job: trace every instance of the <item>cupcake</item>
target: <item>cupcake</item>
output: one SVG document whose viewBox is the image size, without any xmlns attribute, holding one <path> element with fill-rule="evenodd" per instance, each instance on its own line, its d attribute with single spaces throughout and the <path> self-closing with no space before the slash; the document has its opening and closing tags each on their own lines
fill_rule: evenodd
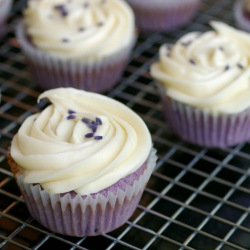
<svg viewBox="0 0 250 250">
<path fill-rule="evenodd" d="M 215 147 L 223 147 L 235 145 L 250 139 L 250 87 L 249 83 L 250 73 L 250 34 L 233 28 L 224 23 L 212 21 L 211 25 L 214 30 L 203 33 L 197 32 L 192 32 L 185 35 L 177 41 L 174 45 L 170 44 L 162 45 L 159 52 L 159 61 L 152 64 L 150 71 L 152 77 L 157 80 L 163 102 L 164 112 L 167 122 L 171 129 L 183 139 L 202 146 Z"/>
<path fill-rule="evenodd" d="M 145 186 L 154 168 L 156 160 L 155 151 L 152 147 L 150 133 L 141 118 L 126 106 L 110 98 L 98 94 L 70 88 L 59 88 L 46 91 L 40 95 L 38 101 L 46 97 L 52 104 L 38 114 L 32 115 L 26 119 L 13 139 L 8 157 L 11 168 L 31 215 L 45 227 L 58 233 L 73 236 L 91 236 L 106 233 L 115 229 L 125 223 L 133 213 L 140 199 Z"/>
<path fill-rule="evenodd" d="M 130 56 L 131 51 L 137 36 L 135 31 L 134 16 L 133 12 L 129 5 L 122 0 L 96 0 L 88 1 L 76 0 L 72 1 L 64 0 L 40 0 L 38 1 L 30 0 L 27 7 L 23 13 L 24 17 L 17 27 L 17 37 L 19 41 L 27 60 L 31 73 L 38 84 L 43 88 L 47 89 L 61 87 L 73 87 L 95 92 L 105 92 L 111 89 L 119 80 Z"/>
<path fill-rule="evenodd" d="M 234 5 L 234 16 L 236 23 L 236 24 L 238 28 L 248 32 L 250 32 L 250 1 L 248 0 L 237 0 Z"/>
<path fill-rule="evenodd" d="M 183 26 L 189 23 L 194 16 L 197 10 L 201 0 L 154 0 L 156 1 L 148 0 L 127 0 L 133 9 L 135 14 L 137 27 L 142 30 L 155 31 L 170 31 Z"/>
<path fill-rule="evenodd" d="M 7 19 L 11 8 L 12 2 L 12 0 L 0 0 L 0 38 L 2 38 L 6 32 L 7 27 L 6 26 Z"/>
</svg>

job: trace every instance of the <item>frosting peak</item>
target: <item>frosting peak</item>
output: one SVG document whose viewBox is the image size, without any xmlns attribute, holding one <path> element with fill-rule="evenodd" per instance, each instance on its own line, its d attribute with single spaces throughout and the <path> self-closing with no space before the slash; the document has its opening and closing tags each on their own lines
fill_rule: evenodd
<svg viewBox="0 0 250 250">
<path fill-rule="evenodd" d="M 79 194 L 84 195 L 97 192 L 115 183 L 120 179 L 137 170 L 146 160 L 152 145 L 150 135 L 148 130 L 141 118 L 123 104 L 104 96 L 97 94 L 69 88 L 61 88 L 47 91 L 40 95 L 38 101 L 43 98 L 47 98 L 53 103 L 40 113 L 30 116 L 24 122 L 13 140 L 11 148 L 11 155 L 24 172 L 24 182 L 29 183 L 40 183 L 45 190 L 50 193 L 62 193 L 74 190 Z"/>
<path fill-rule="evenodd" d="M 185 35 L 181 38 L 173 45 L 164 45 L 160 48 L 159 57 L 159 62 L 153 64 L 150 71 L 153 77 L 166 86 L 166 94 L 176 100 L 192 106 L 220 113 L 236 113 L 242 111 L 250 106 L 250 35 L 245 32 L 237 30 L 223 23 L 214 21 L 210 23 L 214 30 L 203 33 L 197 32 L 192 32 Z"/>
<path fill-rule="evenodd" d="M 24 17 L 27 33 L 31 37 L 32 41 L 36 47 L 43 51 L 51 53 L 58 57 L 69 58 L 76 58 L 80 59 L 92 56 L 95 58 L 101 58 L 112 55 L 118 51 L 128 46 L 134 38 L 134 15 L 129 5 L 124 0 L 94 0 L 88 1 L 76 0 L 72 1 L 62 0 L 29 0 L 28 6 L 24 12 Z"/>
</svg>

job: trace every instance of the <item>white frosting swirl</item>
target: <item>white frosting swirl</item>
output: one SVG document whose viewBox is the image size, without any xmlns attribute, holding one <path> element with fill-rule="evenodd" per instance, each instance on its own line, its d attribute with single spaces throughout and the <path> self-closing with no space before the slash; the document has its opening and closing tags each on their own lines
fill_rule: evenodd
<svg viewBox="0 0 250 250">
<path fill-rule="evenodd" d="M 28 6 L 24 12 L 24 18 L 27 31 L 36 47 L 43 51 L 53 54 L 59 57 L 79 59 L 87 58 L 90 56 L 94 58 L 101 58 L 112 55 L 126 47 L 132 43 L 134 39 L 134 32 L 135 26 L 134 15 L 129 5 L 124 0 L 93 0 L 89 1 L 77 0 L 29 0 Z"/>
<path fill-rule="evenodd" d="M 166 86 L 166 95 L 176 100 L 186 104 L 213 112 L 224 113 L 228 114 L 241 112 L 250 106 L 250 34 L 235 29 L 223 23 L 213 21 L 211 24 L 215 31 L 209 31 L 202 34 L 198 32 L 193 32 L 186 35 L 179 39 L 173 46 L 169 45 L 164 45 L 160 48 L 159 57 L 159 62 L 153 64 L 150 71 L 151 75 Z"/>
<path fill-rule="evenodd" d="M 135 171 L 144 163 L 148 156 L 152 146 L 150 134 L 145 124 L 138 115 L 124 105 L 110 98 L 97 94 L 69 88 L 60 88 L 47 91 L 40 95 L 39 100 L 43 98 L 47 98 L 53 103 L 40 113 L 31 116 L 26 119 L 12 141 L 11 150 L 11 155 L 24 172 L 24 183 L 40 183 L 43 188 L 50 194 L 67 192 L 73 190 L 82 195 L 93 193 L 97 192 L 113 184 L 122 178 Z M 94 121 L 96 117 L 101 118 L 102 124 L 98 126 L 95 136 L 102 136 L 102 140 L 95 140 L 93 136 L 91 139 L 84 136 L 92 132 L 91 128 L 86 125 L 82 120 L 84 117 Z M 75 119 L 70 119 L 69 109 L 77 112 L 71 115 L 77 116 Z"/>
</svg>

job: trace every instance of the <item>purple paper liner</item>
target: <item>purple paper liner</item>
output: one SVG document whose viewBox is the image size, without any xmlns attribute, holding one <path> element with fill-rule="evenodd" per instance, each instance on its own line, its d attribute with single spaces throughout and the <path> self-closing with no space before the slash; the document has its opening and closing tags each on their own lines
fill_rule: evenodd
<svg viewBox="0 0 250 250">
<path fill-rule="evenodd" d="M 6 25 L 8 17 L 12 4 L 12 0 L 3 0 L 0 4 L 0 39 L 4 36 L 7 30 L 7 25 Z"/>
<path fill-rule="evenodd" d="M 112 89 L 120 79 L 130 57 L 131 52 L 136 40 L 137 36 L 136 34 L 129 45 L 110 57 L 104 58 L 97 61 L 93 58 L 81 60 L 65 59 L 59 58 L 35 48 L 26 36 L 24 24 L 21 20 L 17 27 L 16 34 L 26 58 L 27 63 L 31 74 L 38 85 L 45 89 L 48 89 L 62 87 L 72 87 L 88 91 L 102 93 Z"/>
<path fill-rule="evenodd" d="M 241 0 L 237 0 L 235 3 L 233 11 L 234 13 L 234 17 L 236 22 L 236 26 L 240 29 L 245 31 L 250 32 L 250 19 L 247 19 L 244 15 L 244 7 L 245 1 Z M 250 18 L 250 15 L 249 16 Z"/>
<path fill-rule="evenodd" d="M 136 20 L 136 24 L 139 29 L 149 31 L 170 31 L 183 26 L 189 23 L 194 16 L 200 4 L 200 0 L 194 0 L 188 1 L 184 3 L 181 1 L 176 1 L 176 3 L 168 4 L 167 1 L 158 1 L 153 6 L 151 2 L 147 5 L 147 1 L 141 5 L 141 1 L 135 0 L 127 0 L 133 9 L 135 13 Z"/>
<path fill-rule="evenodd" d="M 15 177 L 29 211 L 36 220 L 45 227 L 55 232 L 66 235 L 82 237 L 98 235 L 109 232 L 123 225 L 131 216 L 134 212 L 139 202 L 144 189 L 156 163 L 156 150 L 152 149 L 146 162 L 137 170 L 133 173 L 123 178 L 111 186 L 95 194 L 81 196 L 73 192 L 51 195 L 41 188 L 39 184 L 36 185 L 23 183 L 23 176 L 22 172 L 9 154 L 8 157 L 8 162 Z M 124 185 L 127 181 L 127 185 Z"/>
<path fill-rule="evenodd" d="M 236 114 L 224 114 L 212 113 L 207 110 L 202 110 L 179 102 L 167 96 L 165 88 L 159 82 L 157 84 L 161 97 L 164 115 L 167 123 L 173 132 L 178 135 L 181 139 L 201 146 L 222 148 L 229 146 L 233 146 L 246 141 L 250 139 L 250 108 L 244 111 Z"/>
</svg>

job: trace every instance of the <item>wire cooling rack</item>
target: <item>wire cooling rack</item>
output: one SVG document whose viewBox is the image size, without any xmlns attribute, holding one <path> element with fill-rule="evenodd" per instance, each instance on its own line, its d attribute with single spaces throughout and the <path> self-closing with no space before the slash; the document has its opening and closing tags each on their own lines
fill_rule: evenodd
<svg viewBox="0 0 250 250">
<path fill-rule="evenodd" d="M 150 129 L 159 158 L 156 169 L 151 178 L 146 188 L 141 201 L 133 215 L 126 224 L 112 232 L 101 236 L 80 238 L 63 236 L 49 231 L 36 222 L 30 215 L 8 166 L 6 158 L 6 154 L 12 138 L 26 117 L 39 111 L 45 104 L 37 104 L 36 99 L 42 90 L 35 85 L 27 72 L 24 60 L 14 36 L 14 26 L 20 16 L 21 10 L 25 5 L 25 1 L 15 1 L 9 23 L 9 32 L 0 45 L 0 78 L 2 97 L 0 109 L 0 127 L 1 131 L 0 144 L 0 248 L 5 250 L 28 249 L 52 249 L 55 245 L 59 250 L 70 249 L 155 249 L 163 250 L 206 249 L 226 250 L 239 249 L 250 249 L 250 178 L 249 174 L 250 158 L 250 144 L 247 143 L 221 150 L 198 147 L 184 142 L 171 133 L 163 118 L 161 106 L 155 85 L 148 73 L 149 66 L 157 57 L 158 48 L 162 43 L 173 42 L 187 32 L 196 30 L 205 31 L 209 29 L 208 22 L 212 19 L 222 20 L 234 26 L 232 10 L 233 0 L 208 0 L 203 2 L 196 16 L 191 24 L 168 34 L 164 33 L 141 33 L 133 53 L 131 61 L 127 67 L 120 82 L 108 95 L 124 103 L 130 107 L 142 117 Z"/>
</svg>

